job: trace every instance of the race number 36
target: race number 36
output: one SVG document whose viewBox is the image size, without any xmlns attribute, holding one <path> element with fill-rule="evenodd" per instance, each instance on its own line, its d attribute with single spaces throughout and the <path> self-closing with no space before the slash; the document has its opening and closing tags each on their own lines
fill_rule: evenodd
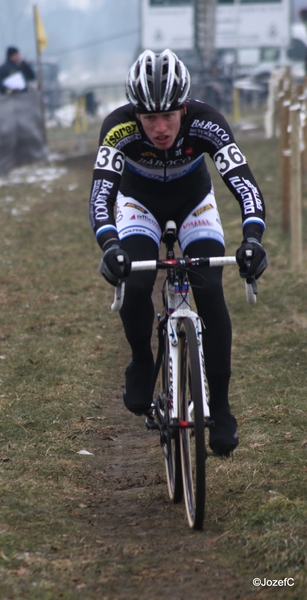
<svg viewBox="0 0 307 600">
<path fill-rule="evenodd" d="M 224 147 L 215 154 L 213 158 L 216 167 L 219 172 L 222 176 L 233 169 L 247 162 L 244 156 L 237 146 L 237 145 L 233 143 Z"/>
<path fill-rule="evenodd" d="M 112 171 L 119 174 L 122 174 L 124 168 L 125 156 L 122 152 L 114 148 L 106 146 L 100 146 L 94 167 L 94 169 L 99 169 Z"/>
</svg>

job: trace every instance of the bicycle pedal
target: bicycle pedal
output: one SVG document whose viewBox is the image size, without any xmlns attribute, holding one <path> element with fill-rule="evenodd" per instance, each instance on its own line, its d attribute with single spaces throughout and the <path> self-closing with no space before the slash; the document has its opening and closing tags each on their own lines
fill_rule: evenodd
<svg viewBox="0 0 307 600">
<path fill-rule="evenodd" d="M 153 418 L 151 418 L 147 416 L 145 420 L 145 424 L 147 429 L 150 430 L 159 430 L 159 426 L 158 425 Z"/>
</svg>

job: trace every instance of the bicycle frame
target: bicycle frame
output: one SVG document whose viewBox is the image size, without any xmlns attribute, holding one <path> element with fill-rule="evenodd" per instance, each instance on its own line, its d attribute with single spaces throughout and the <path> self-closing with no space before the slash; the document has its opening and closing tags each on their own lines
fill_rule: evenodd
<svg viewBox="0 0 307 600">
<path fill-rule="evenodd" d="M 199 357 L 202 373 L 202 379 L 201 383 L 202 387 L 203 409 L 205 419 L 209 419 L 210 415 L 206 385 L 205 366 L 202 341 L 202 324 L 198 315 L 191 309 L 190 298 L 190 289 L 186 271 L 182 269 L 187 265 L 185 259 L 182 266 L 178 266 L 175 258 L 173 241 L 167 245 L 167 258 L 165 262 L 168 263 L 168 272 L 164 287 L 162 292 L 168 340 L 169 342 L 169 367 L 170 381 L 169 392 L 171 405 L 172 419 L 178 421 L 178 376 L 177 372 L 178 358 L 178 332 L 182 319 L 189 318 L 193 323 L 195 330 L 197 340 Z M 157 364 L 155 375 L 157 378 L 159 365 Z M 175 263 L 176 266 L 171 268 L 171 263 Z M 190 414 L 193 409 L 192 403 L 190 409 Z"/>
</svg>

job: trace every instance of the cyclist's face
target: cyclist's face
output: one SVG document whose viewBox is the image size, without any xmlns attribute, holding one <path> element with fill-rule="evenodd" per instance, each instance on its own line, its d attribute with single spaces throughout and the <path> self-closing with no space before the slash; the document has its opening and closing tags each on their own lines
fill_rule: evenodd
<svg viewBox="0 0 307 600">
<path fill-rule="evenodd" d="M 179 110 L 159 113 L 137 114 L 140 120 L 147 136 L 157 149 L 169 149 L 173 144 L 179 132 L 181 124 L 181 118 L 183 114 L 183 109 Z"/>
</svg>

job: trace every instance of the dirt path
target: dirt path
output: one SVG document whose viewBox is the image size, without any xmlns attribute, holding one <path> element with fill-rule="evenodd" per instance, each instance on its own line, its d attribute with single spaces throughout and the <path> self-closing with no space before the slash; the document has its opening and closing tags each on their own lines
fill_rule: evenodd
<svg viewBox="0 0 307 600">
<path fill-rule="evenodd" d="M 156 432 L 146 432 L 141 418 L 130 417 L 120 403 L 114 412 L 111 407 L 108 419 L 117 425 L 110 432 L 110 439 L 91 438 L 91 448 L 95 448 L 95 461 L 91 461 L 92 467 L 88 470 L 86 481 L 92 492 L 92 500 L 87 512 L 87 519 L 95 521 L 95 535 L 103 541 L 104 557 L 102 575 L 98 580 L 105 588 L 105 598 L 158 600 L 164 596 L 171 600 L 203 599 L 214 600 L 235 599 L 253 597 L 254 593 L 248 594 L 245 584 L 240 592 L 240 579 L 232 570 L 231 563 L 218 556 L 214 542 L 221 536 L 220 529 L 211 524 L 207 525 L 202 533 L 189 531 L 183 504 L 175 506 L 168 499 L 163 461 Z M 211 502 L 209 498 L 208 511 Z"/>
</svg>

